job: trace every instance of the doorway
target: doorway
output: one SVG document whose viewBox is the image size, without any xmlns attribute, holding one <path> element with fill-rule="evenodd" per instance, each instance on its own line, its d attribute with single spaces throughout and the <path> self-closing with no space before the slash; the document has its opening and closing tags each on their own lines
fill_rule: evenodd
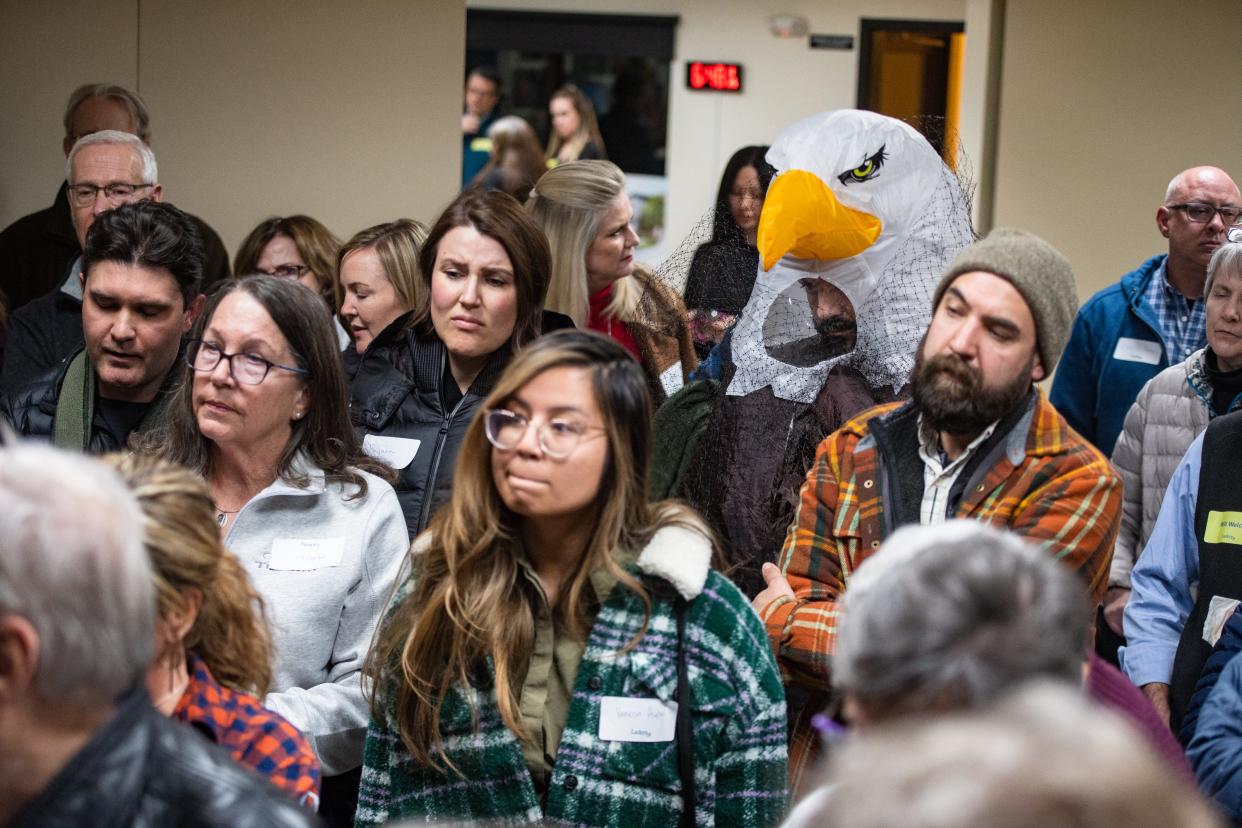
<svg viewBox="0 0 1242 828">
<path fill-rule="evenodd" d="M 871 19 L 861 19 L 857 107 L 904 120 L 919 129 L 950 166 L 955 168 L 958 151 L 958 134 L 965 39 L 964 26 L 962 22 Z"/>
</svg>

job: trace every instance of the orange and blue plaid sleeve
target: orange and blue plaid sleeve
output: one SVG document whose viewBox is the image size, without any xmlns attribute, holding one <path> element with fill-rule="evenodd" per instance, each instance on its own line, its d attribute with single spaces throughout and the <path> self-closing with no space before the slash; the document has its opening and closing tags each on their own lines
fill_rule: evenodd
<svg viewBox="0 0 1242 828">
<path fill-rule="evenodd" d="M 319 799 L 321 772 L 317 758 L 305 737 L 299 730 L 282 717 L 265 709 L 251 713 L 245 725 L 251 736 L 242 755 L 236 758 L 263 775 L 274 785 L 290 794 L 295 800 L 316 810 Z"/>
<path fill-rule="evenodd" d="M 780 598 L 765 607 L 761 615 L 785 681 L 823 689 L 830 685 L 830 658 L 835 648 L 838 615 L 837 600 L 845 590 L 846 572 L 839 543 L 832 534 L 842 488 L 839 483 L 839 448 L 842 438 L 838 432 L 821 442 L 800 493 L 798 504 L 778 562 L 794 593 L 794 598 Z"/>
<path fill-rule="evenodd" d="M 1113 550 L 1120 526 L 1122 507 L 1122 488 L 1120 478 L 1108 461 L 1085 444 L 1081 450 L 1062 457 L 1060 467 L 1045 470 L 1048 478 L 1046 483 L 1025 493 L 1012 516 L 1010 528 L 1029 541 L 1042 545 L 1054 557 L 1080 573 L 1089 589 L 1093 602 L 1100 603 L 1106 591 Z"/>
</svg>

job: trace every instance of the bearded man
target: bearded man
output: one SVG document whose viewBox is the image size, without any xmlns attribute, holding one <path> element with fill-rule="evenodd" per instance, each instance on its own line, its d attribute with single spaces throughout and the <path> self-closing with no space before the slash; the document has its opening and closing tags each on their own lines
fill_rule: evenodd
<svg viewBox="0 0 1242 828">
<path fill-rule="evenodd" d="M 754 600 L 776 653 L 791 697 L 800 707 L 791 737 L 791 784 L 818 747 L 809 720 L 826 706 L 836 640 L 838 603 L 855 569 L 900 525 L 940 523 L 949 518 L 971 518 L 1014 531 L 1082 575 L 1096 605 L 1104 593 L 1121 511 L 1121 482 L 1104 456 L 1072 430 L 1034 384 L 1049 374 L 1063 350 L 1076 309 L 1076 287 L 1068 260 L 1048 243 L 1023 231 L 999 229 L 963 250 L 941 279 L 933 297 L 933 318 L 918 348 L 909 402 L 877 406 L 855 417 L 819 444 L 777 566 L 764 564 L 766 587 Z"/>
</svg>

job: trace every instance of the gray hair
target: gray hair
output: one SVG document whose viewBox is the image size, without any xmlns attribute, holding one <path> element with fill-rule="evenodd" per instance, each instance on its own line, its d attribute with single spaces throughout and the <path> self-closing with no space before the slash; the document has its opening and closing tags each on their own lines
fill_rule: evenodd
<svg viewBox="0 0 1242 828">
<path fill-rule="evenodd" d="M 87 706 L 109 703 L 144 675 L 153 651 L 155 600 L 150 564 L 143 545 L 142 520 L 138 505 L 116 474 L 94 460 L 36 444 L 0 445 L 0 573 L 0 615 L 17 615 L 29 621 L 39 637 L 39 650 L 35 689 L 41 698 L 61 704 Z"/>
<path fill-rule="evenodd" d="M 81 137 L 73 146 L 66 160 L 66 180 L 73 184 L 73 162 L 80 150 L 87 146 L 98 145 L 121 145 L 129 147 L 140 159 L 142 164 L 141 184 L 158 184 L 158 168 L 154 153 L 148 145 L 137 136 L 130 133 L 113 130 L 104 130 Z"/>
<path fill-rule="evenodd" d="M 150 115 L 145 101 L 137 94 L 119 85 L 103 83 L 89 83 L 79 87 L 72 92 L 65 109 L 63 120 L 66 137 L 77 138 L 72 133 L 72 120 L 77 108 L 88 98 L 103 97 L 118 100 L 126 106 L 136 127 L 136 134 L 144 143 L 150 140 Z"/>
<path fill-rule="evenodd" d="M 992 700 L 1025 679 L 1042 676 L 1078 683 L 1087 653 L 1090 606 L 1086 586 L 1066 567 L 1020 539 L 974 521 L 954 521 L 938 527 L 911 527 L 895 533 L 852 579 L 846 591 L 833 668 L 835 685 L 860 703 L 888 714 L 977 706 Z"/>
<path fill-rule="evenodd" d="M 1201 796 L 1164 762 L 1132 725 L 1111 711 L 1093 705 L 1072 689 L 1050 683 L 1036 683 L 1015 693 L 993 709 L 924 719 L 908 719 L 868 730 L 832 754 L 826 793 L 817 793 L 805 824 L 841 828 L 1039 828 L 1050 825 L 1101 828 L 1123 825 L 1138 828 L 1215 828 L 1222 824 Z"/>
<path fill-rule="evenodd" d="M 1242 242 L 1228 242 L 1219 246 L 1213 254 L 1207 266 L 1204 288 L 1204 297 L 1208 296 L 1213 286 L 1216 275 L 1222 271 L 1235 277 L 1242 278 Z"/>
</svg>

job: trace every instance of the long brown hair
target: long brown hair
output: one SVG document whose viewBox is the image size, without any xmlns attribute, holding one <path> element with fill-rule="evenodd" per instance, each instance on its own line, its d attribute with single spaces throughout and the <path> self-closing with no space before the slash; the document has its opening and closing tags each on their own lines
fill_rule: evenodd
<svg viewBox="0 0 1242 828">
<path fill-rule="evenodd" d="M 277 462 L 276 475 L 292 485 L 306 487 L 310 481 L 293 469 L 293 459 L 303 451 L 315 466 L 322 469 L 328 481 L 356 487 L 350 498 L 366 495 L 367 483 L 358 470 L 364 470 L 391 482 L 394 471 L 365 454 L 349 420 L 347 384 L 332 321 L 324 304 L 314 293 L 298 283 L 274 277 L 258 275 L 240 278 L 223 284 L 209 298 L 194 327 L 190 339 L 200 339 L 223 299 L 233 292 L 245 292 L 262 305 L 289 344 L 296 366 L 306 369 L 311 402 L 303 418 L 292 422 L 291 435 Z M 193 407 L 193 372 L 182 367 L 183 377 L 170 401 L 166 424 L 135 440 L 137 450 L 156 455 L 206 476 L 210 471 L 212 442 L 201 434 Z"/>
<path fill-rule="evenodd" d="M 270 217 L 254 228 L 241 243 L 234 261 L 233 272 L 239 278 L 257 273 L 258 261 L 266 245 L 277 235 L 285 235 L 292 239 L 302 260 L 319 279 L 322 298 L 334 309 L 340 306 L 337 254 L 341 244 L 338 238 L 325 226 L 314 218 L 301 214 L 285 217 Z"/>
<path fill-rule="evenodd" d="M 555 129 L 551 129 L 546 155 L 547 161 L 557 161 L 562 145 L 571 145 L 573 152 L 573 160 L 578 160 L 587 143 L 594 143 L 601 159 L 607 157 L 604 142 L 598 124 L 594 107 L 589 98 L 575 84 L 566 84 L 553 92 L 549 101 L 561 98 L 569 100 L 579 117 L 579 128 L 569 139 L 562 139 Z"/>
<path fill-rule="evenodd" d="M 139 504 L 143 517 L 144 544 L 151 561 L 160 617 L 166 619 L 182 615 L 188 610 L 186 591 L 199 590 L 203 598 L 197 617 L 181 644 L 201 658 L 222 686 L 263 696 L 270 687 L 274 651 L 262 601 L 236 557 L 223 547 L 215 519 L 215 508 L 205 482 L 185 468 L 149 456 L 130 454 L 113 454 L 103 458 L 121 476 Z"/>
<path fill-rule="evenodd" d="M 487 133 L 492 146 L 490 159 L 472 181 L 472 185 L 484 183 L 495 171 L 499 175 L 500 183 L 498 188 L 522 202 L 528 197 L 531 189 L 546 170 L 543 153 L 533 129 L 524 119 L 511 115 L 500 118 L 490 126 Z"/>
<path fill-rule="evenodd" d="M 640 551 L 662 525 L 688 525 L 711 537 L 701 522 L 681 506 L 648 502 L 648 470 L 651 435 L 651 402 L 642 368 L 614 340 L 589 331 L 563 330 L 543 337 L 515 356 L 467 430 L 457 462 L 451 499 L 432 520 L 427 532 L 411 553 L 413 589 L 383 625 L 368 659 L 367 672 L 376 682 L 371 706 L 378 722 L 388 719 L 383 700 L 393 701 L 394 726 L 416 763 L 439 768 L 440 710 L 451 687 L 466 687 L 475 671 L 491 659 L 497 703 L 503 723 L 521 739 L 529 739 L 521 722 L 520 693 L 534 640 L 533 596 L 519 569 L 521 518 L 504 507 L 491 472 L 491 449 L 484 432 L 484 413 L 505 404 L 535 377 L 552 368 L 572 366 L 588 369 L 608 442 L 608 459 L 595 505 L 594 532 L 577 567 L 563 588 L 554 615 L 573 635 L 584 641 L 588 633 L 589 575 L 602 566 L 642 599 L 648 619 L 653 603 L 640 580 L 622 569 L 612 557 L 618 549 Z M 646 631 L 646 617 L 641 631 L 628 646 L 635 645 Z"/>
</svg>

